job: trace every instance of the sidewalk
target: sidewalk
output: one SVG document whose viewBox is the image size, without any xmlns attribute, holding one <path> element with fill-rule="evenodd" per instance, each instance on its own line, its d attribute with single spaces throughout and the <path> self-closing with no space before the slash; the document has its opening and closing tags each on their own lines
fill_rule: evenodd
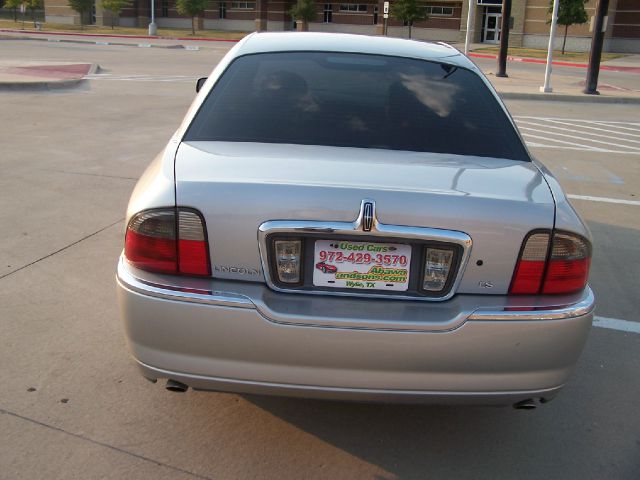
<svg viewBox="0 0 640 480">
<path fill-rule="evenodd" d="M 564 76 L 551 76 L 552 93 L 544 93 L 539 90 L 544 83 L 544 75 L 529 75 L 518 72 L 509 71 L 507 66 L 508 78 L 498 78 L 491 72 L 484 72 L 503 99 L 537 100 L 552 101 L 563 101 L 595 103 L 613 103 L 640 104 L 640 91 L 627 89 L 599 81 L 597 89 L 600 95 L 589 95 L 583 93 L 586 81 Z M 638 75 L 639 86 L 640 88 L 640 75 Z"/>
<path fill-rule="evenodd" d="M 497 69 L 497 55 L 482 53 L 473 51 L 486 46 L 482 44 L 471 44 L 469 57 L 478 64 L 477 59 L 496 60 L 493 66 L 479 65 L 503 99 L 544 100 L 601 103 L 619 103 L 640 104 L 640 55 L 630 55 L 617 59 L 601 62 L 600 72 L 617 72 L 637 78 L 637 88 L 625 88 L 610 84 L 600 75 L 598 86 L 599 95 L 588 95 L 583 93 L 585 86 L 587 67 L 587 63 L 561 61 L 554 55 L 553 66 L 554 70 L 560 67 L 573 68 L 581 73 L 581 77 L 565 75 L 552 74 L 551 81 L 553 93 L 546 93 L 540 92 L 540 88 L 544 83 L 544 68 L 547 60 L 536 58 L 524 58 L 509 56 L 507 63 L 507 78 L 501 78 L 494 76 Z M 540 68 L 538 72 L 525 72 L 510 67 L 518 64 L 538 64 Z M 459 51 L 464 51 L 464 44 L 453 44 Z"/>
<path fill-rule="evenodd" d="M 623 75 L 631 75 L 638 78 L 638 88 L 625 88 L 608 84 L 601 80 L 598 86 L 599 95 L 587 95 L 583 93 L 585 79 L 567 75 L 552 75 L 553 93 L 541 93 L 540 88 L 544 80 L 544 70 L 540 64 L 542 75 L 538 72 L 524 72 L 513 68 L 509 69 L 509 64 L 526 63 L 545 64 L 544 60 L 536 59 L 509 57 L 507 66 L 508 78 L 498 78 L 494 76 L 495 66 L 490 67 L 484 64 L 483 70 L 496 89 L 504 99 L 540 100 L 547 101 L 551 100 L 579 102 L 640 104 L 640 55 L 631 55 L 601 63 L 602 71 L 610 70 Z M 83 81 L 84 76 L 97 70 L 98 66 L 94 64 L 85 64 L 54 62 L 42 62 L 35 64 L 31 62 L 14 62 L 10 64 L 0 58 L 0 88 L 52 88 L 73 86 Z M 48 32 L 35 34 L 31 32 L 0 30 L 0 43 L 6 39 L 17 39 L 91 44 L 98 45 L 118 45 L 134 47 L 167 48 L 183 48 L 189 50 L 209 49 L 213 39 L 173 39 L 117 35 L 113 36 L 84 34 L 62 35 Z M 586 73 L 586 63 L 553 62 L 555 66 L 580 69 Z M 473 44 L 469 56 L 473 59 L 496 59 L 495 55 L 480 53 L 473 53 L 473 49 L 484 45 Z M 464 44 L 453 44 L 456 48 L 463 50 Z"/>
</svg>

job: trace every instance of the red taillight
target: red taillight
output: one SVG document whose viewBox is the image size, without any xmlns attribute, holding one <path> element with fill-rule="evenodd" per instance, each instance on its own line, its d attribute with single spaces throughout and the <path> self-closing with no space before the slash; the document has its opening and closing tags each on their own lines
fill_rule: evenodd
<svg viewBox="0 0 640 480">
<path fill-rule="evenodd" d="M 553 243 L 547 271 L 542 289 L 542 293 L 548 294 L 569 293 L 581 290 L 586 286 L 589 271 L 591 256 L 591 248 L 589 242 L 585 239 L 572 234 L 555 232 L 553 238 Z"/>
<path fill-rule="evenodd" d="M 137 214 L 131 219 L 127 228 L 125 243 L 125 256 L 132 265 L 143 270 L 173 274 L 199 275 L 210 276 L 210 265 L 204 223 L 199 214 L 192 210 L 178 209 L 178 214 L 176 219 L 176 209 L 170 208 L 144 211 Z M 176 231 L 178 237 L 176 242 Z"/>
<path fill-rule="evenodd" d="M 175 213 L 173 208 L 164 210 L 152 210 L 139 213 L 130 220 L 127 228 L 125 240 L 125 256 L 132 265 L 143 270 L 165 273 L 177 273 L 177 268 L 175 230 Z"/>
<path fill-rule="evenodd" d="M 534 233 L 529 235 L 526 239 L 517 264 L 509 292 L 512 294 L 535 294 L 539 293 L 542 280 L 544 274 L 546 258 L 548 253 L 549 233 Z"/>
<path fill-rule="evenodd" d="M 514 276 L 509 290 L 509 294 L 563 294 L 575 292 L 583 289 L 587 284 L 591 255 L 591 249 L 589 241 L 578 235 L 565 232 L 554 232 L 552 238 L 552 245 L 549 249 L 550 233 L 542 233 L 538 232 L 530 235 L 526 239 L 515 269 Z"/>
</svg>

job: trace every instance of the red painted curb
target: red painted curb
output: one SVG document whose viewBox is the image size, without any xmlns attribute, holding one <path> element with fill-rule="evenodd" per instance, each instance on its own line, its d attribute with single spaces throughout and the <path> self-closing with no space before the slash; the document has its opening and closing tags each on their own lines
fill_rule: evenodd
<svg viewBox="0 0 640 480">
<path fill-rule="evenodd" d="M 16 75 L 22 75 L 45 78 L 55 81 L 66 80 L 80 80 L 91 71 L 92 64 L 80 63 L 82 64 L 50 65 L 31 65 L 15 67 L 10 67 L 3 69 L 8 73 Z"/>
<path fill-rule="evenodd" d="M 153 36 L 136 35 L 116 34 L 85 33 L 50 31 L 43 32 L 43 31 L 20 30 L 6 29 L 0 29 L 0 32 L 11 33 L 18 33 L 42 35 L 59 35 L 70 36 L 93 37 L 119 38 L 140 39 L 154 39 L 169 40 L 192 41 L 232 42 L 237 42 L 240 40 L 228 39 L 202 38 L 203 37 L 175 37 Z"/>
<path fill-rule="evenodd" d="M 601 65 L 599 70 L 616 71 L 634 73 L 640 73 L 640 67 L 609 66 L 605 65 Z M 546 60 L 534 58 L 526 58 L 507 56 L 508 61 L 527 63 L 546 64 Z M 577 68 L 587 68 L 588 64 L 584 63 L 580 63 L 556 61 L 552 61 L 552 65 Z M 471 52 L 467 55 L 470 57 L 486 58 L 497 59 L 497 55 L 475 53 Z"/>
</svg>

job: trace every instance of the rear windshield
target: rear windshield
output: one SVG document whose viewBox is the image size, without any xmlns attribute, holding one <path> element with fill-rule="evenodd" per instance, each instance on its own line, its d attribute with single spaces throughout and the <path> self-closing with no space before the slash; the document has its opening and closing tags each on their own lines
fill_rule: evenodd
<svg viewBox="0 0 640 480">
<path fill-rule="evenodd" d="M 186 141 L 256 142 L 384 149 L 457 154 L 524 160 L 529 160 L 527 153 L 509 120 L 496 100 L 477 74 L 462 68 L 428 61 L 386 56 L 321 52 L 284 52 L 249 55 L 237 58 L 225 71 L 200 109 L 185 136 Z"/>
</svg>

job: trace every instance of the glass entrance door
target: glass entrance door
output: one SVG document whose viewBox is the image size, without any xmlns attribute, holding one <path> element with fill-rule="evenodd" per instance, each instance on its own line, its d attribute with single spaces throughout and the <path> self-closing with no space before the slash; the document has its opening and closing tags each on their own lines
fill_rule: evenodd
<svg viewBox="0 0 640 480">
<path fill-rule="evenodd" d="M 502 15 L 498 13 L 487 13 L 485 18 L 484 33 L 484 43 L 499 43 L 500 39 L 500 33 L 501 19 Z"/>
</svg>

